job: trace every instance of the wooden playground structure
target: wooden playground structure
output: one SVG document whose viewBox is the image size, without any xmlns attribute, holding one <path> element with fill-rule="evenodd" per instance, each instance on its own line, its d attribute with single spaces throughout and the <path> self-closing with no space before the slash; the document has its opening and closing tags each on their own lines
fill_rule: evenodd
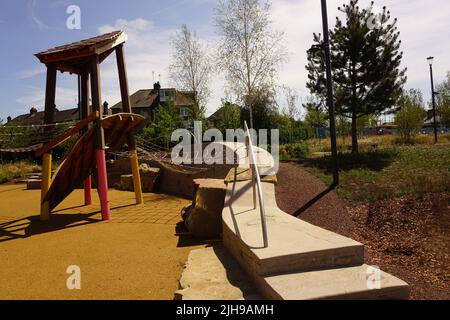
<svg viewBox="0 0 450 320">
<path fill-rule="evenodd" d="M 81 121 L 73 128 L 36 151 L 36 156 L 42 156 L 43 170 L 42 175 L 40 220 L 48 220 L 52 210 L 68 196 L 74 189 L 83 184 L 85 205 L 90 205 L 92 201 L 91 196 L 92 176 L 96 177 L 96 182 L 101 206 L 102 220 L 110 220 L 110 211 L 106 165 L 105 150 L 118 148 L 127 143 L 130 157 L 136 203 L 142 204 L 143 200 L 140 177 L 138 159 L 134 134 L 147 124 L 147 120 L 140 116 L 132 113 L 130 102 L 126 68 L 123 48 L 128 36 L 123 31 L 115 31 L 110 33 L 73 43 L 53 48 L 35 55 L 47 68 L 45 102 L 44 131 L 51 131 L 55 120 L 56 107 L 55 103 L 56 91 L 57 71 L 78 75 L 80 79 L 80 95 Z M 100 73 L 100 64 L 115 51 L 116 55 L 123 113 L 105 117 L 102 105 Z M 77 133 L 82 133 L 81 137 L 76 143 L 52 177 L 52 150 Z M 92 102 L 91 107 L 89 101 L 91 96 Z"/>
</svg>

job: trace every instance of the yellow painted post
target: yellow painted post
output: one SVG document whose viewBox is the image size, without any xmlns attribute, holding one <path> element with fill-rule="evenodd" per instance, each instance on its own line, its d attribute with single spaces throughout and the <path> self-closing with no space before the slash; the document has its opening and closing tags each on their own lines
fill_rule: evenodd
<svg viewBox="0 0 450 320">
<path fill-rule="evenodd" d="M 139 167 L 137 152 L 136 150 L 130 150 L 130 154 L 131 158 L 130 157 L 133 180 L 134 190 L 137 204 L 142 204 L 143 202 L 143 198 L 142 191 L 140 174 Z"/>
<path fill-rule="evenodd" d="M 49 219 L 50 212 L 49 211 L 49 204 L 48 202 L 42 203 L 50 187 L 51 181 L 52 159 L 52 154 L 50 153 L 46 153 L 43 155 L 42 166 L 42 172 L 41 195 L 41 206 L 40 217 L 41 221 L 45 221 Z"/>
</svg>

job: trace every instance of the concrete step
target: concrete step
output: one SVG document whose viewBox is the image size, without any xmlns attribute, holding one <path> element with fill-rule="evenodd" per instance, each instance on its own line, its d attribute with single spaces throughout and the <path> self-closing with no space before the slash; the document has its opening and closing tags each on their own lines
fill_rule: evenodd
<svg viewBox="0 0 450 320">
<path fill-rule="evenodd" d="M 186 265 L 179 282 L 181 288 L 175 294 L 175 300 L 259 300 L 264 299 L 258 292 L 254 284 L 230 254 L 220 245 L 190 251 Z"/>
<path fill-rule="evenodd" d="M 280 300 L 316 300 L 320 299 L 349 300 L 372 300 L 376 299 L 391 300 L 408 299 L 409 291 L 407 284 L 391 275 L 366 265 L 337 269 L 278 275 L 265 277 L 257 276 L 253 278 L 247 274 L 232 256 L 220 245 L 215 246 L 191 251 L 180 281 L 180 289 L 175 294 L 176 300 L 259 300 L 263 299 Z"/>
<path fill-rule="evenodd" d="M 224 245 L 247 271 L 251 274 L 255 273 L 260 276 L 265 276 L 274 274 L 300 272 L 356 266 L 364 264 L 364 246 L 358 242 L 300 220 L 285 213 L 277 207 L 274 199 L 266 196 L 266 220 L 269 246 L 263 249 L 263 244 L 260 213 L 259 209 L 253 209 L 251 205 L 252 200 L 248 199 L 248 192 L 238 195 L 241 199 L 237 200 L 235 195 L 230 194 L 229 186 L 227 197 L 226 206 L 223 212 L 223 235 Z M 266 195 L 274 191 L 272 183 L 262 183 Z M 235 182 L 238 190 L 248 190 L 247 182 Z"/>
<path fill-rule="evenodd" d="M 373 268 L 367 265 L 338 269 L 289 274 L 266 277 L 260 280 L 259 286 L 266 298 L 277 300 L 300 300 L 323 299 L 330 299 L 339 300 L 343 299 L 362 300 L 373 300 L 377 299 L 388 300 L 401 300 L 408 299 L 409 295 L 409 288 L 407 283 L 385 272 Z"/>
</svg>

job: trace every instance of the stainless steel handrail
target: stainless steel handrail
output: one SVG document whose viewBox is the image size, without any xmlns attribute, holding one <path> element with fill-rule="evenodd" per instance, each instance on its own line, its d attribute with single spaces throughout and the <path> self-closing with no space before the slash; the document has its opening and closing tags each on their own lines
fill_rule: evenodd
<svg viewBox="0 0 450 320">
<path fill-rule="evenodd" d="M 246 142 L 248 154 L 249 161 L 249 165 L 252 169 L 252 177 L 253 195 L 254 209 L 258 208 L 257 207 L 256 198 L 256 192 L 258 195 L 260 209 L 261 221 L 264 248 L 268 248 L 268 241 L 266 221 L 264 200 L 263 196 L 262 187 L 259 171 L 256 160 L 256 157 L 254 151 L 253 144 L 250 132 L 246 121 L 244 124 L 247 136 Z"/>
</svg>

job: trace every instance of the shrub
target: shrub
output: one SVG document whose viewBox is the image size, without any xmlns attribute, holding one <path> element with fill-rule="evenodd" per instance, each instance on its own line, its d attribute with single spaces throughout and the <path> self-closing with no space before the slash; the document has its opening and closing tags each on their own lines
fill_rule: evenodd
<svg viewBox="0 0 450 320">
<path fill-rule="evenodd" d="M 24 161 L 19 161 L 21 162 L 6 164 L 0 164 L 0 183 L 4 183 L 14 179 L 22 177 L 28 173 L 40 172 L 41 170 L 40 166 Z"/>
<path fill-rule="evenodd" d="M 408 92 L 404 92 L 399 101 L 400 110 L 395 116 L 395 123 L 402 142 L 410 144 L 413 143 L 413 139 L 422 126 L 426 113 L 422 106 L 423 106 L 423 100 L 421 92 L 417 90 L 412 89 Z"/>
<path fill-rule="evenodd" d="M 304 142 L 299 142 L 301 143 L 288 144 L 280 146 L 280 159 L 285 160 L 298 159 L 306 157 L 309 153 L 309 149 L 308 145 Z"/>
</svg>

